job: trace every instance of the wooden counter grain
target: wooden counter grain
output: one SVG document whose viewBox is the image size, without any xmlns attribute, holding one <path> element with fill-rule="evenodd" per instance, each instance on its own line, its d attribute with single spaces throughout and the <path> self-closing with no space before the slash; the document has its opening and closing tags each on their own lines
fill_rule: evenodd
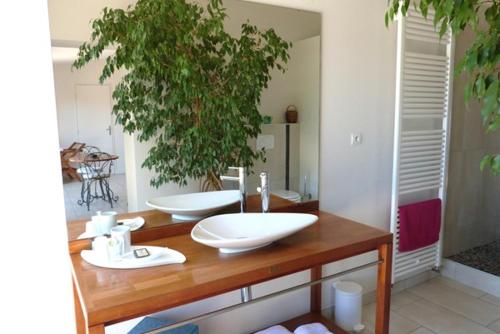
<svg viewBox="0 0 500 334">
<path fill-rule="evenodd" d="M 390 288 L 390 277 L 385 277 L 390 269 L 390 248 L 385 245 L 392 245 L 392 235 L 387 232 L 326 213 L 315 211 L 319 218 L 318 222 L 305 229 L 264 248 L 244 253 L 234 254 L 220 254 L 217 249 L 208 247 L 193 241 L 188 233 L 146 242 L 140 244 L 170 247 L 183 253 L 187 258 L 186 263 L 158 267 L 128 270 L 122 270 L 99 268 L 85 262 L 78 253 L 72 254 L 71 259 L 75 284 L 88 330 L 104 328 L 103 326 L 178 306 L 289 274 L 318 266 L 374 250 L 379 250 L 380 258 L 385 261 L 383 266 L 379 265 L 378 292 L 382 304 L 377 309 L 378 314 L 377 334 L 387 333 L 385 328 L 388 324 L 388 292 Z"/>
</svg>

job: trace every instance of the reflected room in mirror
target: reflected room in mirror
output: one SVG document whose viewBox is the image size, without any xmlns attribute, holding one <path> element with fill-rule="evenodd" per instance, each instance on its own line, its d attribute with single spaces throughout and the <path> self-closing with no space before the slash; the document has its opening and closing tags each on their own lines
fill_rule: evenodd
<svg viewBox="0 0 500 334">
<path fill-rule="evenodd" d="M 82 20 L 67 22 L 64 11 L 49 5 L 54 74 L 61 159 L 69 240 L 93 237 L 101 233 L 92 223 L 107 220 L 101 217 L 117 212 L 116 223 L 131 226 L 132 230 L 144 231 L 168 224 L 197 220 L 221 212 L 260 212 L 264 205 L 261 193 L 269 192 L 269 212 L 294 204 L 318 200 L 319 182 L 320 42 L 321 14 L 236 0 L 223 0 L 227 16 L 224 22 L 225 31 L 238 38 L 241 33 L 241 26 L 248 21 L 262 30 L 272 29 L 284 40 L 293 44 L 288 50 L 289 58 L 284 73 L 275 67 L 270 73 L 271 79 L 261 95 L 258 109 L 264 121 L 259 135 L 247 141 L 252 150 L 265 150 L 264 161 L 255 160 L 253 168 L 229 170 L 218 178 L 223 189 L 204 191 L 203 179 L 189 179 L 183 187 L 171 181 L 154 188 L 150 182 L 156 173 L 142 166 L 154 144 L 153 139 L 141 142 L 137 133 L 128 134 L 117 120 L 113 107 L 116 102 L 113 93 L 127 73 L 124 69 L 114 73 L 101 84 L 99 79 L 107 58 L 115 54 L 115 48 L 105 49 L 100 57 L 79 68 L 72 66 L 78 55 L 78 47 L 89 40 L 92 31 L 90 22 L 102 15 L 101 9 L 91 8 L 78 14 Z M 209 1 L 197 0 L 201 5 L 205 6 Z M 242 203 L 242 186 L 246 200 Z M 265 181 L 260 175 L 266 172 Z M 124 8 L 130 3 L 124 0 Z"/>
</svg>

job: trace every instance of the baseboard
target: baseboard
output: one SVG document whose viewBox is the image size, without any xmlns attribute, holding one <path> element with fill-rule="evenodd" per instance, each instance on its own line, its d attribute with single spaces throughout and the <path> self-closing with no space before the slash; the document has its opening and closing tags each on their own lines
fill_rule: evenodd
<svg viewBox="0 0 500 334">
<path fill-rule="evenodd" d="M 485 292 L 500 298 L 500 277 L 479 270 L 459 263 L 448 259 L 443 259 L 442 275 L 468 286 Z"/>
</svg>

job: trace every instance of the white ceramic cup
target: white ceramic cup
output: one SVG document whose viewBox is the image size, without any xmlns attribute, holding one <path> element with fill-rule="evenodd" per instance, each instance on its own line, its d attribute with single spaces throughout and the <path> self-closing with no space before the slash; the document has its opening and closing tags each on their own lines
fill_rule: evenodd
<svg viewBox="0 0 500 334">
<path fill-rule="evenodd" d="M 121 226 L 116 226 L 111 228 L 111 237 L 121 241 L 122 243 L 122 255 L 129 253 L 131 250 L 131 239 L 130 228 L 129 226 L 119 225 Z"/>
<path fill-rule="evenodd" d="M 124 238 L 120 237 L 109 237 L 111 238 L 107 238 L 107 248 L 109 256 L 111 259 L 116 260 L 120 258 L 125 254 L 124 249 Z"/>
<path fill-rule="evenodd" d="M 91 221 L 86 222 L 86 227 L 85 231 L 88 236 L 91 237 L 101 235 L 100 231 L 96 225 L 97 225 L 96 222 L 91 220 Z"/>
<path fill-rule="evenodd" d="M 104 236 L 98 236 L 100 237 L 96 237 L 92 243 L 92 249 L 100 259 L 107 261 L 109 259 L 108 244 L 108 238 Z"/>
<path fill-rule="evenodd" d="M 117 224 L 117 212 L 113 211 L 97 211 L 95 216 L 91 218 L 94 223 L 96 227 L 97 234 L 100 235 L 106 234 L 110 234 L 111 230 L 111 228 Z"/>
</svg>

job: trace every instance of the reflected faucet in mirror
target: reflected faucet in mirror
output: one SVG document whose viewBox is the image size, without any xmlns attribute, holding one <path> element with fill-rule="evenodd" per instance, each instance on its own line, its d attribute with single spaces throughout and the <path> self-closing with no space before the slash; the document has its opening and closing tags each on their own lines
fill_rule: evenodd
<svg viewBox="0 0 500 334">
<path fill-rule="evenodd" d="M 247 203 L 246 205 L 247 200 L 246 187 L 246 169 L 243 167 L 229 167 L 229 170 L 238 170 L 238 177 L 234 176 L 227 176 L 221 175 L 220 178 L 221 180 L 232 181 L 237 181 L 239 185 L 240 197 L 240 212 L 242 213 L 246 212 L 247 208 Z"/>
<path fill-rule="evenodd" d="M 257 190 L 261 195 L 262 208 L 262 212 L 265 213 L 269 212 L 270 193 L 269 186 L 269 180 L 268 173 L 266 172 L 261 172 L 260 174 L 261 186 L 257 188 Z"/>
</svg>

